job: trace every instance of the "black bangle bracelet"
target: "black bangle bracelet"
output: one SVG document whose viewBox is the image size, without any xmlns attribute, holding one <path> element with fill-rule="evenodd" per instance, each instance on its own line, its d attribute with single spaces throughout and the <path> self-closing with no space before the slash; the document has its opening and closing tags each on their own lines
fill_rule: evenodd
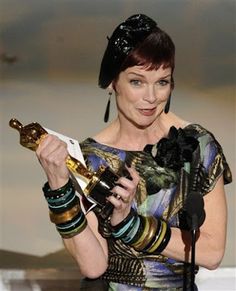
<svg viewBox="0 0 236 291">
<path fill-rule="evenodd" d="M 114 226 L 111 226 L 112 232 L 117 232 L 129 222 L 133 217 L 137 215 L 137 212 L 131 207 L 130 211 L 126 218 L 123 220 L 118 224 Z"/>
<path fill-rule="evenodd" d="M 63 186 L 57 189 L 53 190 L 50 187 L 48 182 L 45 183 L 42 189 L 45 196 L 45 197 L 49 197 L 47 198 L 58 196 L 58 198 L 64 195 L 65 192 L 71 187 L 73 187 L 73 184 L 71 179 L 69 179 L 67 183 Z"/>
<path fill-rule="evenodd" d="M 138 240 L 142 234 L 144 230 L 145 224 L 144 217 L 141 215 L 139 215 L 140 220 L 140 224 L 138 229 L 136 233 L 132 239 L 133 240 L 129 241 L 129 245 L 131 245 L 137 241 L 138 241 Z"/>
<path fill-rule="evenodd" d="M 171 237 L 171 229 L 169 225 L 167 225 L 167 228 L 165 236 L 161 243 L 155 252 L 155 253 L 157 252 L 159 254 L 165 249 L 169 242 Z"/>
<path fill-rule="evenodd" d="M 119 239 L 126 238 L 127 235 L 132 229 L 136 223 L 138 218 L 138 215 L 134 215 L 136 216 L 133 216 L 133 220 L 130 224 L 128 228 L 118 237 Z"/>
<path fill-rule="evenodd" d="M 62 207 L 58 207 L 56 208 L 49 205 L 48 206 L 48 207 L 51 211 L 52 212 L 56 214 L 60 214 L 70 209 L 77 204 L 81 202 L 80 201 L 78 197 L 78 196 L 75 195 L 74 199 L 70 202 L 61 206 Z"/>
<path fill-rule="evenodd" d="M 56 196 L 52 198 L 46 197 L 46 200 L 49 206 L 60 206 L 69 202 L 75 195 L 75 189 L 72 187 L 70 187 L 65 193 L 65 194 L 58 198 L 57 196 Z"/>
<path fill-rule="evenodd" d="M 143 252 L 148 253 L 148 251 L 147 251 L 153 244 L 156 240 L 159 235 L 162 228 L 162 222 L 161 220 L 156 218 L 157 220 L 158 225 L 157 226 L 156 232 L 152 239 L 149 242 L 143 249 Z"/>
</svg>

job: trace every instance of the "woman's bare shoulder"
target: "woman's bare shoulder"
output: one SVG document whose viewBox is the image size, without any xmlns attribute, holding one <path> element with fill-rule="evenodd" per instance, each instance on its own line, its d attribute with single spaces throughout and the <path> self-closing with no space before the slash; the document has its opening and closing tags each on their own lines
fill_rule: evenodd
<svg viewBox="0 0 236 291">
<path fill-rule="evenodd" d="M 185 120 L 171 112 L 169 115 L 170 123 L 176 127 L 177 128 L 183 128 L 190 124 L 191 122 Z"/>
</svg>

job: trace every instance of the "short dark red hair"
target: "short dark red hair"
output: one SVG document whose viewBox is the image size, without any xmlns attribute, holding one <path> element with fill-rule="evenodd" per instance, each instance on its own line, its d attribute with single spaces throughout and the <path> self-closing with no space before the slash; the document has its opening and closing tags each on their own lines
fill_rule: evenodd
<svg viewBox="0 0 236 291">
<path fill-rule="evenodd" d="M 161 65 L 165 68 L 170 67 L 174 72 L 175 62 L 175 46 L 169 35 L 157 27 L 144 39 L 144 41 L 131 51 L 124 61 L 120 68 L 120 72 L 123 71 L 129 67 L 136 66 L 141 66 L 145 67 L 149 70 L 158 69 Z"/>
</svg>

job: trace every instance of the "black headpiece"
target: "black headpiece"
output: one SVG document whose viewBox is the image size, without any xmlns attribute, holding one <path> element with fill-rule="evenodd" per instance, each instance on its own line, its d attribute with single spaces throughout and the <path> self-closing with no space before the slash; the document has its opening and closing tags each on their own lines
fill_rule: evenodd
<svg viewBox="0 0 236 291">
<path fill-rule="evenodd" d="M 157 27 L 157 23 L 153 20 L 147 16 L 142 14 L 138 14 L 130 17 L 119 25 L 117 27 L 110 38 L 108 38 L 108 44 L 103 57 L 100 69 L 99 80 L 99 87 L 106 89 L 112 81 L 117 76 L 120 71 L 120 68 L 127 55 L 141 42 L 152 32 L 155 27 Z"/>
</svg>

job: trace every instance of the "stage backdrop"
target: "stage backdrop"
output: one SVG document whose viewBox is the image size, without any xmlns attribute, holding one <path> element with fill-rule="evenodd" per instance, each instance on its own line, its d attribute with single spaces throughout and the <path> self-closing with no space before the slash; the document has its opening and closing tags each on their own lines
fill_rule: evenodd
<svg viewBox="0 0 236 291">
<path fill-rule="evenodd" d="M 171 109 L 190 122 L 200 123 L 213 132 L 223 147 L 227 159 L 235 177 L 235 26 L 235 0 L 191 1 L 175 0 L 121 1 L 54 1 L 0 0 L 0 67 L 1 71 L 0 96 L 0 125 L 1 129 L 0 144 L 0 192 L 0 250 L 18 254 L 43 256 L 61 250 L 63 246 L 54 226 L 49 222 L 48 209 L 41 190 L 45 177 L 34 153 L 20 146 L 18 133 L 7 125 L 12 116 L 17 118 L 24 124 L 36 121 L 46 127 L 80 140 L 93 135 L 104 126 L 103 117 L 108 95 L 106 91 L 98 88 L 97 79 L 101 57 L 106 44 L 106 37 L 109 36 L 115 25 L 130 15 L 136 13 L 144 13 L 157 20 L 160 27 L 169 32 L 175 42 L 177 51 L 175 77 L 176 87 L 173 94 Z M 235 183 L 226 187 L 229 217 L 226 254 L 222 266 L 235 266 Z M 114 99 L 111 103 L 112 117 L 116 116 Z M 16 259 L 15 265 L 19 264 Z"/>
</svg>

